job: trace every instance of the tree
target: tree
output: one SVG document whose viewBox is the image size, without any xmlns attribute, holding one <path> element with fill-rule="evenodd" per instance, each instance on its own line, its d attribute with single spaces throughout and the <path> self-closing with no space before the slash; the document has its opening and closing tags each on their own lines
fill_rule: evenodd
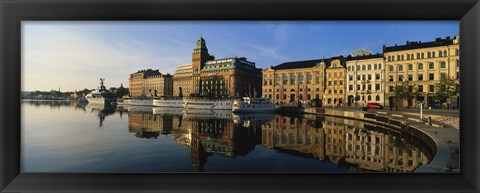
<svg viewBox="0 0 480 193">
<path fill-rule="evenodd" d="M 447 102 L 447 103 L 451 102 L 451 99 L 455 97 L 459 94 L 459 84 L 457 80 L 452 77 L 446 77 L 448 78 L 443 78 L 440 82 L 435 84 L 435 89 L 436 91 L 433 96 L 435 102 Z"/>
</svg>

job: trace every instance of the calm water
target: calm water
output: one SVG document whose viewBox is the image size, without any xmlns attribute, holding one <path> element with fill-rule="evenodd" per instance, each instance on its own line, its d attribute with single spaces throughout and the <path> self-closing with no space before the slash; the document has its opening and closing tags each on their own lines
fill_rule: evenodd
<svg viewBox="0 0 480 193">
<path fill-rule="evenodd" d="M 22 136 L 21 161 L 22 172 L 214 172 L 369 172 L 411 172 L 421 165 L 429 162 L 432 153 L 422 143 L 407 135 L 403 135 L 391 130 L 362 122 L 337 118 L 308 115 L 301 116 L 272 114 L 246 115 L 236 115 L 228 111 L 216 111 L 204 110 L 186 111 L 182 109 L 153 107 L 127 107 L 107 108 L 91 105 L 84 106 L 73 102 L 26 101 L 22 103 Z"/>
</svg>

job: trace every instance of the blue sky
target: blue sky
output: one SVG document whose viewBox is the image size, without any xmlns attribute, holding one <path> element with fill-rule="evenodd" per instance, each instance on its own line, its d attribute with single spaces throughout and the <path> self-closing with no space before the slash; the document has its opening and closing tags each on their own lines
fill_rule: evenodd
<svg viewBox="0 0 480 193">
<path fill-rule="evenodd" d="M 218 59 L 242 55 L 262 69 L 288 61 L 307 60 L 348 54 L 355 49 L 363 48 L 382 53 L 382 45 L 404 44 L 408 41 L 432 41 L 438 37 L 454 36 L 459 33 L 459 21 L 416 21 L 412 22 L 386 21 L 379 22 L 339 21 L 201 21 L 117 22 L 31 21 L 24 21 L 22 25 L 22 90 L 28 91 L 39 90 L 48 90 L 61 88 L 62 91 L 72 91 L 87 88 L 96 88 L 101 77 L 105 78 L 106 87 L 118 87 L 122 83 L 127 87 L 129 74 L 141 69 L 158 69 L 163 73 L 173 74 L 178 65 L 191 63 L 191 55 L 197 39 L 201 36 L 205 39 L 210 53 Z"/>
</svg>

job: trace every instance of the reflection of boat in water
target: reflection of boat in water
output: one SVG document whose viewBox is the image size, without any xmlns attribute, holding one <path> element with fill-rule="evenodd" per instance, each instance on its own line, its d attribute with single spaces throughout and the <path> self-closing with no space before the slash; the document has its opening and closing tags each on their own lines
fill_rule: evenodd
<svg viewBox="0 0 480 193">
<path fill-rule="evenodd" d="M 184 111 L 184 109 L 182 107 L 178 108 L 173 108 L 157 107 L 153 107 L 152 110 L 153 114 L 167 114 L 178 115 L 182 115 Z"/>
<path fill-rule="evenodd" d="M 104 121 L 106 116 L 111 115 L 115 113 L 115 109 L 113 108 L 108 104 L 89 103 L 85 106 L 85 110 L 86 110 L 89 112 L 93 112 L 97 111 L 98 112 L 98 116 L 100 120 L 99 127 L 103 126 L 103 121 Z"/>
<path fill-rule="evenodd" d="M 264 113 L 246 114 L 235 114 L 235 112 L 232 116 L 232 119 L 234 123 L 243 123 L 251 121 L 271 121 L 276 118 L 276 114 L 270 113 Z"/>
<path fill-rule="evenodd" d="M 184 97 L 185 108 L 188 109 L 201 109 L 222 110 L 230 110 L 231 112 L 233 100 L 231 99 L 215 99 L 204 97 L 186 97 L 185 99 Z"/>
<path fill-rule="evenodd" d="M 153 108 L 150 106 L 128 106 L 125 108 L 129 111 L 127 112 L 142 112 L 151 113 L 153 112 Z"/>
<path fill-rule="evenodd" d="M 123 105 L 140 106 L 152 106 L 153 102 L 153 99 L 151 98 L 125 98 L 118 102 L 118 105 Z"/>
<path fill-rule="evenodd" d="M 248 112 L 272 112 L 276 110 L 276 106 L 267 99 L 265 98 L 259 98 L 243 97 L 243 101 L 241 100 L 234 100 L 233 102 L 232 111 L 237 113 Z"/>
<path fill-rule="evenodd" d="M 102 82 L 106 79 L 100 78 L 100 83 L 101 85 L 99 89 L 97 90 L 95 90 L 85 96 L 85 99 L 90 103 L 107 104 L 111 104 L 116 99 L 116 95 L 113 93 L 107 90 Z"/>
<path fill-rule="evenodd" d="M 159 97 L 153 99 L 153 106 L 160 107 L 168 107 L 179 108 L 183 108 L 185 103 L 182 97 Z"/>
<path fill-rule="evenodd" d="M 210 118 L 227 119 L 231 119 L 233 114 L 231 110 L 218 110 L 198 109 L 187 109 L 189 110 L 185 110 L 183 116 L 186 118 Z"/>
</svg>

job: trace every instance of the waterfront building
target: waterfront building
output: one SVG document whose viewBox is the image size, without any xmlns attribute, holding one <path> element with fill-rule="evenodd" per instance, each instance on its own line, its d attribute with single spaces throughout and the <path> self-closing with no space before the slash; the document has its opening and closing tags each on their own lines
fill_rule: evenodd
<svg viewBox="0 0 480 193">
<path fill-rule="evenodd" d="M 178 67 L 174 77 L 174 95 L 179 97 L 182 89 L 182 96 L 192 96 L 190 95 L 217 97 L 240 97 L 249 95 L 251 96 L 256 95 L 261 96 L 261 69 L 255 67 L 255 63 L 247 60 L 245 57 L 233 57 L 215 60 L 214 56 L 210 55 L 207 48 L 205 39 L 201 37 L 197 40 L 192 56 L 192 64 L 183 65 Z"/>
<path fill-rule="evenodd" d="M 157 70 L 145 69 L 147 70 L 139 70 L 138 72 L 130 74 L 129 82 L 130 96 L 133 97 L 146 97 L 165 96 L 169 96 L 173 95 L 173 83 L 172 76 L 169 74 L 164 75 Z"/>
<path fill-rule="evenodd" d="M 173 77 L 173 95 L 176 96 L 188 96 L 193 93 L 193 89 L 192 80 L 193 82 L 192 75 L 193 71 L 192 64 L 186 64 L 178 66 Z"/>
<path fill-rule="evenodd" d="M 245 57 L 233 57 L 222 59 L 207 61 L 204 67 L 202 68 L 200 77 L 201 81 L 200 94 L 208 96 L 236 96 L 234 97 L 250 96 L 261 97 L 261 69 L 255 67 L 255 63 L 247 60 Z"/>
<path fill-rule="evenodd" d="M 151 112 L 131 111 L 133 112 L 128 112 L 128 126 L 129 132 L 134 133 L 136 137 L 141 138 L 157 138 L 161 134 L 167 135 L 171 133 L 173 115 L 166 114 L 162 115 L 149 113 Z"/>
<path fill-rule="evenodd" d="M 324 78 L 326 63 L 324 59 L 318 59 L 316 60 L 296 61 L 283 63 L 279 65 L 270 67 L 264 70 L 262 79 L 263 81 L 262 87 L 263 97 L 271 99 L 274 103 L 291 104 L 307 103 L 314 99 L 321 101 L 323 97 L 325 76 Z"/>
<path fill-rule="evenodd" d="M 384 71 L 385 67 L 383 54 L 374 54 L 370 51 L 363 50 L 362 55 L 360 55 L 353 53 L 347 57 L 346 66 L 347 64 L 346 89 L 347 106 L 363 106 L 370 101 L 384 105 L 384 94 L 385 84 L 384 86 L 385 76 Z"/>
<path fill-rule="evenodd" d="M 325 71 L 326 77 L 326 81 L 323 102 L 323 106 L 345 106 L 345 100 L 346 66 L 346 59 L 342 56 L 337 57 L 333 57 L 327 61 L 329 64 Z"/>
<path fill-rule="evenodd" d="M 418 107 L 419 102 L 422 102 L 428 106 L 433 106 L 433 99 L 432 95 L 436 92 L 435 84 L 440 82 L 441 79 L 449 77 L 459 80 L 459 69 L 460 65 L 459 56 L 459 37 L 458 35 L 453 38 L 448 37 L 444 38 L 436 38 L 435 41 L 427 42 L 413 42 L 407 41 L 405 45 L 384 46 L 383 50 L 386 59 L 385 66 L 385 76 L 386 82 L 385 87 L 386 95 L 386 106 L 411 107 Z M 406 99 L 398 99 L 395 95 L 394 88 L 406 81 L 409 92 L 413 93 L 418 92 L 419 96 Z"/>
</svg>

